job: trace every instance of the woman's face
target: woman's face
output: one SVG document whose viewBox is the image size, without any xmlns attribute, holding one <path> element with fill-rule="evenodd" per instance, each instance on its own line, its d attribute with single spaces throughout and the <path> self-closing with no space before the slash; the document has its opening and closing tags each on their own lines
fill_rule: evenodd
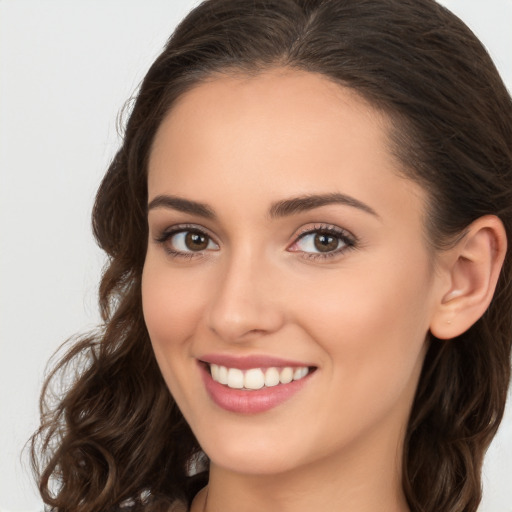
<svg viewBox="0 0 512 512">
<path fill-rule="evenodd" d="M 435 307 L 438 286 L 423 231 L 425 198 L 420 186 L 398 175 L 399 165 L 388 150 L 385 118 L 354 93 L 317 74 L 279 69 L 252 76 L 219 76 L 184 94 L 157 131 L 149 162 L 149 241 L 142 282 L 144 314 L 156 357 L 167 385 L 212 464 L 241 473 L 278 473 L 324 460 L 399 460 L 400 446 L 425 353 L 426 336 Z"/>
</svg>

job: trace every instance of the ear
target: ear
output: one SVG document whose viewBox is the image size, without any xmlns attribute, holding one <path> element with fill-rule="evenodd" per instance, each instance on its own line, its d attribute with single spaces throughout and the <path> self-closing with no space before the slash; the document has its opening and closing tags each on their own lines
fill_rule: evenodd
<svg viewBox="0 0 512 512">
<path fill-rule="evenodd" d="M 442 284 L 430 326 L 431 333 L 439 339 L 449 339 L 460 335 L 470 328 L 486 311 L 492 299 L 505 256 L 507 248 L 506 232 L 502 223 L 498 217 L 490 215 L 478 218 L 470 225 L 462 239 L 453 247 L 441 254 L 440 263 L 441 280 Z"/>
</svg>

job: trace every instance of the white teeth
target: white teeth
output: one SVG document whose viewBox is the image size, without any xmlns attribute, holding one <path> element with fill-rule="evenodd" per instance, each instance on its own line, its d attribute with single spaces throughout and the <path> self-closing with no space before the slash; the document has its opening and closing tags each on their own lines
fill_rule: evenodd
<svg viewBox="0 0 512 512">
<path fill-rule="evenodd" d="M 294 370 L 290 367 L 286 367 L 281 370 L 280 375 L 280 382 L 281 384 L 285 384 L 289 383 L 293 380 Z"/>
<path fill-rule="evenodd" d="M 293 380 L 299 380 L 302 376 L 302 368 L 296 368 L 293 374 Z"/>
<path fill-rule="evenodd" d="M 309 372 L 309 367 L 285 367 L 279 368 L 271 367 L 266 369 L 258 368 L 254 368 L 243 371 L 236 368 L 229 368 L 215 364 L 210 364 L 211 375 L 213 380 L 234 389 L 240 389 L 257 390 L 266 387 L 272 387 L 281 384 L 287 384 L 295 380 L 299 380 L 305 377 Z"/>
<path fill-rule="evenodd" d="M 223 366 L 219 366 L 219 375 L 218 382 L 224 385 L 227 385 L 228 383 L 228 370 L 227 368 Z"/>
<path fill-rule="evenodd" d="M 303 368 L 299 368 L 295 369 L 293 376 L 293 380 L 299 380 L 306 376 L 307 375 L 309 371 L 307 367 L 301 367 Z"/>
<path fill-rule="evenodd" d="M 275 368 L 272 367 L 267 369 L 265 373 L 265 386 L 270 387 L 276 386 L 276 385 L 280 383 L 279 375 L 279 371 Z"/>
<path fill-rule="evenodd" d="M 244 375 L 242 370 L 234 368 L 230 368 L 227 373 L 227 383 L 228 387 L 236 389 L 242 389 L 244 386 Z"/>
<path fill-rule="evenodd" d="M 262 388 L 265 384 L 265 378 L 262 370 L 258 368 L 254 368 L 256 369 L 251 369 L 246 372 L 244 378 L 244 387 L 248 389 L 252 389 L 254 390 Z"/>
</svg>

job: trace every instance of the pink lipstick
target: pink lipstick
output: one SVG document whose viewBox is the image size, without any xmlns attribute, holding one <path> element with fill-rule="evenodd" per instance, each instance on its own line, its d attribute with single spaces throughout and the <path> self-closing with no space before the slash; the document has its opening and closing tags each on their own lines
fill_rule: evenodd
<svg viewBox="0 0 512 512">
<path fill-rule="evenodd" d="M 289 399 L 303 388 L 316 368 L 306 363 L 267 356 L 256 356 L 236 357 L 228 355 L 209 354 L 200 358 L 199 365 L 201 373 L 207 392 L 214 403 L 227 411 L 245 414 L 252 414 L 264 412 L 278 406 Z"/>
</svg>

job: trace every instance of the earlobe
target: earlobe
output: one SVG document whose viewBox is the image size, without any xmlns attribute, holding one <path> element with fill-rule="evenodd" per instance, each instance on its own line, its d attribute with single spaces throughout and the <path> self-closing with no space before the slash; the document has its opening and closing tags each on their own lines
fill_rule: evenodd
<svg viewBox="0 0 512 512">
<path fill-rule="evenodd" d="M 452 248 L 442 255 L 443 262 L 442 271 L 445 285 L 441 289 L 435 312 L 430 325 L 430 332 L 439 339 L 448 339 L 456 337 L 468 330 L 486 311 L 492 299 L 507 249 L 506 231 L 499 217 L 488 215 L 475 220 L 468 228 L 461 240 Z"/>
</svg>

